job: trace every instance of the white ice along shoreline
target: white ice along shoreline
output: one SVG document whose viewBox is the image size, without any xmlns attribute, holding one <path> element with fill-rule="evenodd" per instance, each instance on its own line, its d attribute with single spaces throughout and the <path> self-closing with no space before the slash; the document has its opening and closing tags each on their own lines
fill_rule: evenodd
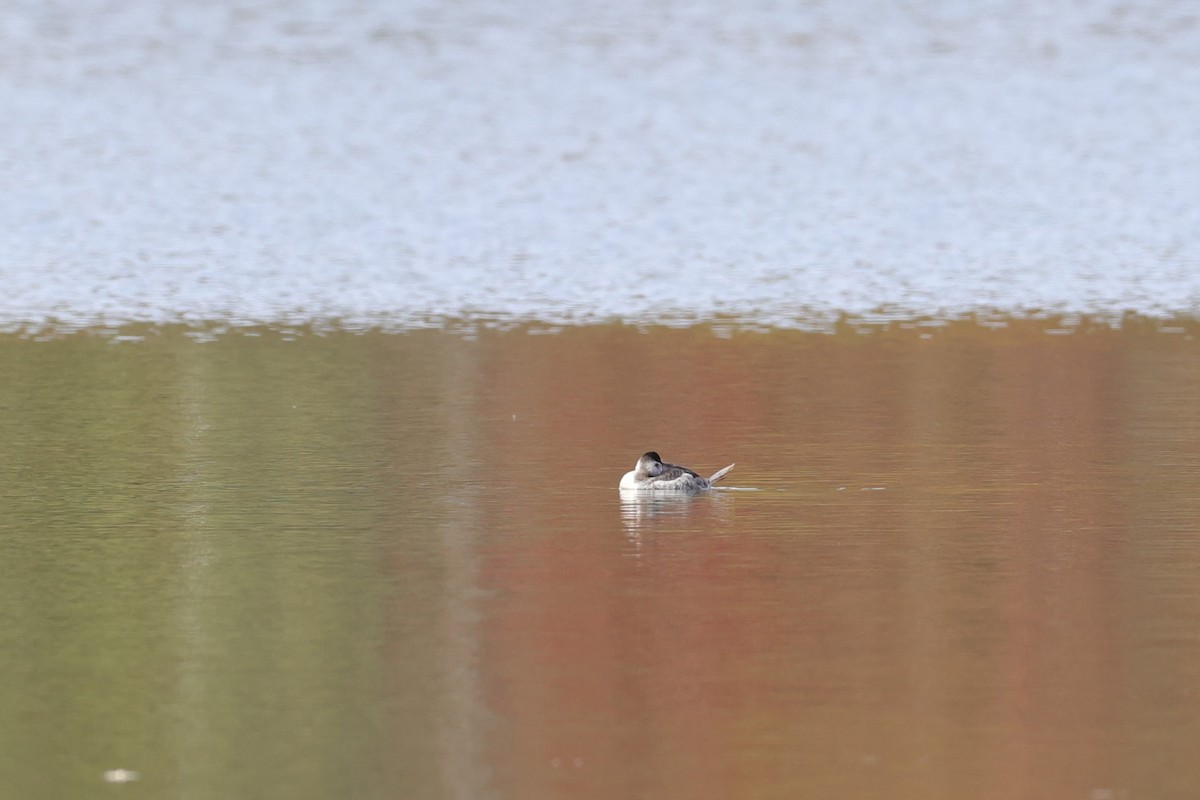
<svg viewBox="0 0 1200 800">
<path fill-rule="evenodd" d="M 79 2 L 65 12 L 29 0 L 0 8 L 0 87 L 7 118 L 0 132 L 0 329 L 210 321 L 277 323 L 334 322 L 349 327 L 419 328 L 448 319 L 538 320 L 553 323 L 737 320 L 747 325 L 817 327 L 841 316 L 954 317 L 991 311 L 1200 316 L 1200 123 L 1193 97 L 1200 80 L 1200 26 L 1182 24 L 1177 4 L 1087 0 L 1067 5 L 964 8 L 948 0 L 907 8 L 882 0 L 785 8 L 773 3 L 666 2 L 463 3 L 247 2 L 238 5 Z"/>
</svg>

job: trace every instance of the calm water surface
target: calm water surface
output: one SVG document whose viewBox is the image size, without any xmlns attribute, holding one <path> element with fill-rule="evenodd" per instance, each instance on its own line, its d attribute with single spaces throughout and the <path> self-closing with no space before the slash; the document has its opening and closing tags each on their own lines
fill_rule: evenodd
<svg viewBox="0 0 1200 800">
<path fill-rule="evenodd" d="M 136 770 L 138 781 L 110 789 L 135 797 L 617 797 L 1188 798 L 1200 791 L 1200 510 L 1200 348 L 1193 325 L 1170 333 L 1148 324 L 1057 334 L 1050 323 L 1015 323 L 997 331 L 961 324 L 827 335 L 590 327 L 534 336 L 532 330 L 356 335 L 255 330 L 205 339 L 181 330 L 139 331 L 134 342 L 82 335 L 45 342 L 0 338 L 0 771 L 14 797 L 96 796 L 109 769 Z M 622 502 L 615 483 L 643 449 L 706 471 L 736 460 L 728 491 L 678 501 Z"/>
</svg>

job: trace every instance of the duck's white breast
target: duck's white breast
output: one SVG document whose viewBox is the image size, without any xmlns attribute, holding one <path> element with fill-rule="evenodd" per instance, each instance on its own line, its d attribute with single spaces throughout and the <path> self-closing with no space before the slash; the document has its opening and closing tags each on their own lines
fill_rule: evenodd
<svg viewBox="0 0 1200 800">
<path fill-rule="evenodd" d="M 652 478 L 639 481 L 635 476 L 635 472 L 630 471 L 623 476 L 619 485 L 619 489 L 627 489 L 661 491 L 684 491 L 706 489 L 709 485 L 707 481 L 688 474 L 669 480 L 661 480 Z"/>
</svg>

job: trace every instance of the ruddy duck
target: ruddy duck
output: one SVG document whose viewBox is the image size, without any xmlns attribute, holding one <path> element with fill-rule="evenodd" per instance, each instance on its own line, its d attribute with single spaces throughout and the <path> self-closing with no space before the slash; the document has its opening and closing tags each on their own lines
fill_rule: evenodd
<svg viewBox="0 0 1200 800">
<path fill-rule="evenodd" d="M 708 489 L 733 468 L 733 464 L 719 470 L 707 479 L 687 468 L 663 462 L 657 452 L 651 451 L 641 456 L 635 464 L 635 469 L 625 474 L 619 484 L 619 489 L 658 490 L 701 490 Z"/>
</svg>

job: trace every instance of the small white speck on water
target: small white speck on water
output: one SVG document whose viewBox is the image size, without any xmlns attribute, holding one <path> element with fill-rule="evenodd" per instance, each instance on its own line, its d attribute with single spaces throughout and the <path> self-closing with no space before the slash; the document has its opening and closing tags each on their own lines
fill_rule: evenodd
<svg viewBox="0 0 1200 800">
<path fill-rule="evenodd" d="M 141 776 L 137 771 L 119 768 L 117 769 L 111 769 L 104 772 L 103 777 L 104 781 L 110 783 L 127 783 L 137 781 Z"/>
</svg>

